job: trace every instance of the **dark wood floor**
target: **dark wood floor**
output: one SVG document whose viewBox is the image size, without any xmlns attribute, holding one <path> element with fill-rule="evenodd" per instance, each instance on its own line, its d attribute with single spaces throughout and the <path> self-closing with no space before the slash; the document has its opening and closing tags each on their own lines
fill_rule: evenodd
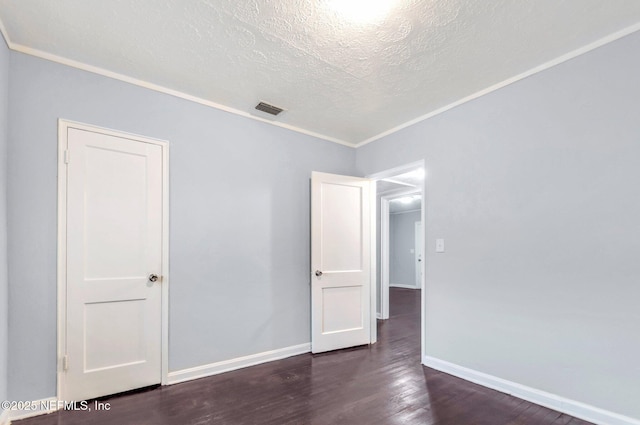
<svg viewBox="0 0 640 425">
<path fill-rule="evenodd" d="M 307 354 L 194 381 L 106 399 L 111 406 L 111 411 L 76 412 L 66 411 L 19 421 L 18 425 L 101 425 L 105 424 L 138 425 L 273 424 L 307 424 L 328 425 L 341 424 L 504 425 L 588 425 L 586 422 L 468 382 L 420 365 L 419 317 L 420 305 L 418 290 L 391 288 L 391 319 L 378 324 L 379 342 L 373 346 L 344 350 L 315 356 Z"/>
</svg>

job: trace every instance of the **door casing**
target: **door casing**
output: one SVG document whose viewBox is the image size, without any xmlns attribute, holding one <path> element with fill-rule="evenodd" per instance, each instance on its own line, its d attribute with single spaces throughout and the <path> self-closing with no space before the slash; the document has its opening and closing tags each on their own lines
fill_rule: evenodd
<svg viewBox="0 0 640 425">
<path fill-rule="evenodd" d="M 62 119 L 58 119 L 58 222 L 57 245 L 57 378 L 57 400 L 65 400 L 64 387 L 65 374 L 63 360 L 66 353 L 66 323 L 67 249 L 66 237 L 67 227 L 67 134 L 69 127 L 157 145 L 162 148 L 162 218 L 162 261 L 161 320 L 161 384 L 165 386 L 168 382 L 168 330 L 169 258 L 169 143 L 165 141 Z"/>
<path fill-rule="evenodd" d="M 421 192 L 422 196 L 421 205 L 421 221 L 423 224 L 423 260 L 421 263 L 422 275 L 421 290 L 421 349 L 422 359 L 426 356 L 427 339 L 425 322 L 426 318 L 426 299 L 427 295 L 426 276 L 426 244 L 427 240 L 426 235 L 427 230 L 426 223 L 426 195 L 427 197 L 426 185 L 427 177 L 425 177 L 420 191 L 410 190 L 395 193 L 392 195 L 381 197 L 380 213 L 381 227 L 385 216 L 387 221 L 386 226 L 381 228 L 381 246 L 377 246 L 375 237 L 372 239 L 376 249 L 372 249 L 372 255 L 375 259 L 377 248 L 381 250 L 381 282 L 377 282 L 377 277 L 375 268 L 372 273 L 372 290 L 377 293 L 378 284 L 380 287 L 381 315 L 380 319 L 389 319 L 388 294 L 389 289 L 388 272 L 388 227 L 389 199 L 397 197 L 399 193 L 405 194 Z M 365 176 L 375 181 L 393 177 L 416 169 L 417 168 L 423 168 L 426 172 L 426 160 L 421 160 Z M 384 257 L 385 245 L 383 240 L 384 236 L 382 232 L 387 231 L 386 252 L 386 264 Z M 376 208 L 372 208 L 373 212 L 373 223 L 372 228 L 375 229 L 376 218 L 375 213 Z M 385 282 L 383 274 L 386 267 L 387 272 L 386 287 L 386 294 L 384 286 Z M 385 311 L 385 302 L 386 304 L 386 317 L 382 317 Z M 371 195 L 377 197 L 376 192 Z"/>
<path fill-rule="evenodd" d="M 422 241 L 424 238 L 422 230 L 422 222 L 415 222 L 414 240 L 415 250 L 415 257 L 414 261 L 415 265 L 415 282 L 416 288 L 421 289 L 422 281 L 422 262 L 424 261 L 423 246 L 424 245 Z"/>
</svg>

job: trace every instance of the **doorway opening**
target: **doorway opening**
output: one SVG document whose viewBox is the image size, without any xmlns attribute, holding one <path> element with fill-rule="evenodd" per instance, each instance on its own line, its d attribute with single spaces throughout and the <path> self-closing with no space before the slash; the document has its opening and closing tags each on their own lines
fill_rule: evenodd
<svg viewBox="0 0 640 425">
<path fill-rule="evenodd" d="M 425 341 L 424 330 L 424 291 L 420 290 L 424 287 L 425 255 L 425 201 L 424 197 L 425 177 L 424 160 L 367 176 L 376 182 L 376 235 L 376 264 L 375 285 L 377 296 L 376 314 L 379 320 L 390 319 L 390 294 L 403 291 L 420 291 L 421 330 L 421 343 L 423 354 Z"/>
</svg>

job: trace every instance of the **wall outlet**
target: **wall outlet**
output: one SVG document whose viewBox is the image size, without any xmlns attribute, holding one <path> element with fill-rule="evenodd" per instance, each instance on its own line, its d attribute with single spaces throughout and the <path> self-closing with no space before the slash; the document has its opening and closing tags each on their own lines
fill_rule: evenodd
<svg viewBox="0 0 640 425">
<path fill-rule="evenodd" d="M 437 253 L 441 253 L 445 252 L 445 248 L 444 239 L 436 239 L 436 251 Z"/>
</svg>

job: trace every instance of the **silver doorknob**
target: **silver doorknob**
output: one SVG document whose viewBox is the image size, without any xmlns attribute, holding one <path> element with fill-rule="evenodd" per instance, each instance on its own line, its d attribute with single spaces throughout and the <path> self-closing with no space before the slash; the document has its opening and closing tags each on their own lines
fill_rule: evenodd
<svg viewBox="0 0 640 425">
<path fill-rule="evenodd" d="M 150 274 L 148 279 L 149 279 L 150 282 L 154 282 L 158 281 L 159 277 L 158 275 L 154 274 Z"/>
<path fill-rule="evenodd" d="M 318 277 L 322 276 L 323 272 L 319 270 L 316 270 L 315 273 L 316 276 Z"/>
</svg>

